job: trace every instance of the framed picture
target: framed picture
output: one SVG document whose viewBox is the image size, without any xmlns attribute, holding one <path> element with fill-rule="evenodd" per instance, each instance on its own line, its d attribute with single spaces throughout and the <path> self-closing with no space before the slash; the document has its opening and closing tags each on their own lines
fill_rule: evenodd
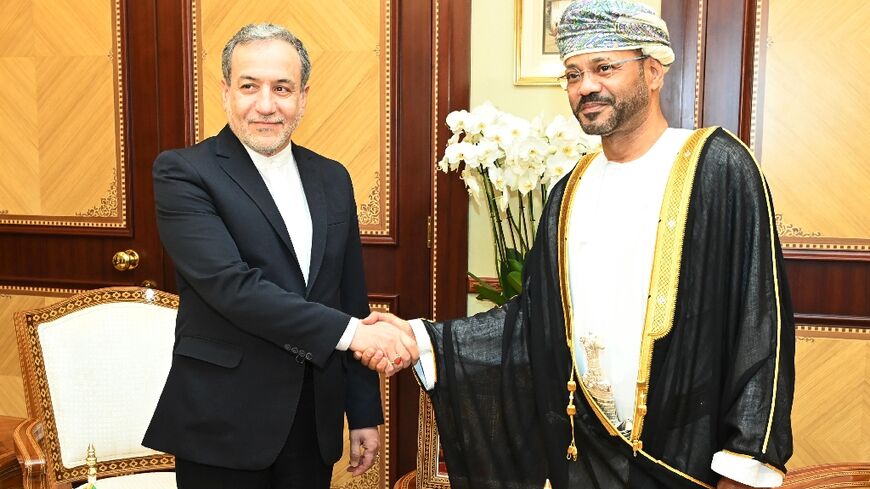
<svg viewBox="0 0 870 489">
<path fill-rule="evenodd" d="M 570 4 L 571 0 L 515 0 L 515 65 L 514 84 L 519 85 L 558 85 L 557 77 L 563 73 L 564 67 L 559 57 L 555 39 L 556 27 L 566 7 Z"/>
</svg>

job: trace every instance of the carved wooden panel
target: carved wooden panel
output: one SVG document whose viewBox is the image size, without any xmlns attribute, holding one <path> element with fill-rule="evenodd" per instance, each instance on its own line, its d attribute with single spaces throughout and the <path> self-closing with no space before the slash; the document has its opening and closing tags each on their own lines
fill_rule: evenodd
<svg viewBox="0 0 870 489">
<path fill-rule="evenodd" d="M 357 0 L 340 2 L 265 0 L 257 2 L 224 2 L 216 0 L 196 0 L 194 4 L 195 129 L 197 141 L 215 134 L 225 125 L 226 119 L 221 100 L 221 53 L 226 42 L 246 23 L 269 22 L 283 25 L 300 38 L 308 50 L 312 64 L 309 98 L 305 115 L 293 138 L 295 142 L 343 163 L 349 170 L 353 179 L 361 229 L 363 235 L 386 236 L 391 234 L 391 114 L 392 110 L 390 65 L 391 53 L 391 0 Z"/>
<path fill-rule="evenodd" d="M 870 33 L 865 27 L 870 21 L 870 4 L 863 0 L 846 0 L 832 4 L 806 0 L 756 0 L 756 29 L 760 44 L 755 55 L 758 70 L 760 53 L 764 56 L 760 77 L 753 92 L 753 105 L 758 101 L 756 129 L 763 168 L 775 197 L 778 229 L 785 248 L 870 251 L 870 193 L 867 189 L 870 182 L 870 150 L 865 143 L 870 127 L 870 61 L 866 57 Z M 767 23 L 762 25 L 766 11 Z"/>
<path fill-rule="evenodd" d="M 797 326 L 795 402 L 792 413 L 794 440 L 794 455 L 787 465 L 790 469 L 821 464 L 863 462 L 870 460 L 870 330 L 815 326 Z"/>
<path fill-rule="evenodd" d="M 0 286 L 0 415 L 20 417 L 26 417 L 25 397 L 19 360 L 13 317 L 14 312 L 44 307 L 52 304 L 72 295 L 76 291 L 61 289 L 47 289 Z"/>
<path fill-rule="evenodd" d="M 0 3 L 0 86 L 0 166 L 0 224 L 123 228 L 127 226 L 122 56 L 121 0 L 58 0 L 50 1 L 23 0 Z"/>
</svg>

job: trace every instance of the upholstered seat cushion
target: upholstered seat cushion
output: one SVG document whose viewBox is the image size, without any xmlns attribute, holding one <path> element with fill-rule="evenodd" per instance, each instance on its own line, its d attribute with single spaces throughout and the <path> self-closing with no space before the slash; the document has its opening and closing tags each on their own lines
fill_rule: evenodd
<svg viewBox="0 0 870 489">
<path fill-rule="evenodd" d="M 176 489 L 175 472 L 152 472 L 150 473 L 141 473 L 129 475 L 98 479 L 95 485 L 97 489 Z M 75 485 L 75 489 L 82 488 L 88 484 Z"/>
</svg>

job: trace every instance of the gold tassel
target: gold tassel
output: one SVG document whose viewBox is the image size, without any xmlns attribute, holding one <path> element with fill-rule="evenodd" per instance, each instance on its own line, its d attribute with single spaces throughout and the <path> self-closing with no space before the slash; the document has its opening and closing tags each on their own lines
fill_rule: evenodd
<svg viewBox="0 0 870 489">
<path fill-rule="evenodd" d="M 570 420 L 571 428 L 571 441 L 567 449 L 566 459 L 573 461 L 577 461 L 578 457 L 578 451 L 576 446 L 575 433 L 575 428 L 574 418 L 576 414 L 576 407 L 574 404 L 574 397 L 577 386 L 576 382 L 573 380 L 575 375 L 573 369 L 572 370 L 571 378 L 567 383 L 567 389 L 569 393 L 569 401 L 566 410 Z"/>
</svg>

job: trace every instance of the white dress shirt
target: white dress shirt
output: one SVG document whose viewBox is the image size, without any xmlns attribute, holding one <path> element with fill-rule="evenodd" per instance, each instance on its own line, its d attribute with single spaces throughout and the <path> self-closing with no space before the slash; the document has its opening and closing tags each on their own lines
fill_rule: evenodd
<svg viewBox="0 0 870 489">
<path fill-rule="evenodd" d="M 611 385 L 619 421 L 633 418 L 640 350 L 661 205 L 670 171 L 678 153 L 691 134 L 691 130 L 669 128 L 643 156 L 630 162 L 611 162 L 601 153 L 591 162 L 577 188 L 568 225 L 568 279 L 574 314 L 573 320 L 576 362 L 582 376 L 588 367 L 584 347 L 580 342 L 583 337 L 595 337 L 604 347 L 600 355 L 602 374 Z M 782 475 L 756 460 L 721 451 L 711 459 L 711 468 L 720 474 L 753 487 L 774 487 L 782 484 Z M 435 386 L 435 361 L 431 343 L 422 322 L 416 320 L 411 322 L 422 354 L 416 368 L 424 387 L 429 391 Z"/>
<path fill-rule="evenodd" d="M 296 161 L 293 155 L 291 142 L 286 148 L 271 156 L 265 156 L 248 147 L 244 146 L 265 183 L 270 194 L 277 207 L 286 227 L 306 285 L 309 277 L 313 228 L 310 212 Z M 360 320 L 352 317 L 335 349 L 344 351 L 348 349 Z"/>
</svg>

